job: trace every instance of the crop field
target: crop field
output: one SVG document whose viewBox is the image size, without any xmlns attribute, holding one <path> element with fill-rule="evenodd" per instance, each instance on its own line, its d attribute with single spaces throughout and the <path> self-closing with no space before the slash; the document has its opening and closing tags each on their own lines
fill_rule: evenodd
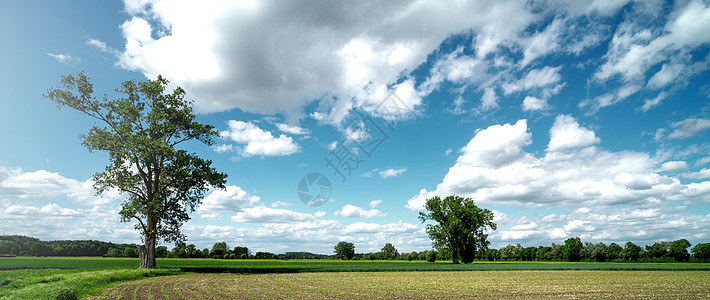
<svg viewBox="0 0 710 300">
<path fill-rule="evenodd" d="M 394 261 L 264 260 L 166 259 L 158 259 L 158 269 L 140 271 L 137 259 L 121 258 L 73 257 L 6 257 L 0 259 L 0 299 L 73 299 L 91 296 L 104 299 L 152 299 L 223 299 L 227 298 L 254 299 L 303 297 L 308 298 L 389 298 L 452 297 L 480 295 L 487 297 L 509 297 L 518 295 L 534 297 L 558 296 L 623 297 L 636 295 L 697 298 L 709 295 L 710 264 L 667 264 L 531 262 L 478 262 L 466 265 L 454 265 L 449 262 Z"/>
<path fill-rule="evenodd" d="M 200 274 L 190 273 L 182 275 L 159 277 L 116 284 L 102 294 L 88 299 L 413 299 L 498 298 L 649 298 L 703 298 L 710 295 L 710 276 L 703 271 L 491 271 L 467 271 L 463 272 L 368 272 L 272 274 Z"/>
</svg>

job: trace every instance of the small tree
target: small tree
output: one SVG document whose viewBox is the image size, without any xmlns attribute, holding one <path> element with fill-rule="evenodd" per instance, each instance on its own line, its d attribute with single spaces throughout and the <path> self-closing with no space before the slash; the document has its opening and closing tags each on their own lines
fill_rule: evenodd
<svg viewBox="0 0 710 300">
<path fill-rule="evenodd" d="M 492 222 L 493 214 L 490 210 L 477 207 L 472 199 L 458 196 L 448 196 L 443 199 L 437 196 L 427 200 L 425 206 L 428 213 L 420 212 L 419 219 L 423 222 L 430 220 L 439 223 L 426 225 L 426 231 L 432 241 L 435 248 L 440 249 L 446 248 L 451 252 L 454 264 L 458 264 L 460 257 L 464 263 L 472 262 L 478 249 L 487 249 L 489 243 L 485 232 L 489 229 L 494 230 L 498 227 Z"/>
<path fill-rule="evenodd" d="M 101 101 L 93 96 L 93 85 L 82 71 L 76 76 L 62 76 L 63 88 L 49 88 L 43 96 L 63 107 L 69 107 L 101 122 L 105 127 L 94 126 L 82 137 L 84 146 L 91 151 L 108 151 L 110 163 L 103 172 L 93 175 L 94 187 L 98 193 L 114 188 L 128 195 L 119 212 L 122 222 L 138 221 L 135 228 L 141 231 L 144 245 L 139 246 L 140 268 L 155 268 L 155 248 L 158 238 L 168 242 L 179 242 L 186 239 L 180 231 L 181 225 L 190 219 L 189 213 L 193 212 L 200 203 L 205 193 L 212 187 L 224 188 L 226 175 L 211 168 L 211 161 L 202 159 L 195 154 L 176 148 L 182 143 L 195 140 L 212 145 L 212 138 L 218 134 L 213 126 L 197 123 L 191 102 L 184 99 L 185 91 L 178 87 L 172 93 L 164 94 L 168 81 L 160 76 L 155 80 L 148 80 L 143 82 L 125 81 L 117 91 L 126 96 L 108 101 L 106 94 Z"/>
<path fill-rule="evenodd" d="M 384 259 L 391 260 L 395 258 L 396 257 L 397 251 L 395 247 L 390 243 L 386 243 L 384 247 L 380 250 L 382 250 L 382 254 Z"/>
<path fill-rule="evenodd" d="M 340 241 L 334 248 L 334 252 L 335 252 L 337 257 L 342 260 L 348 260 L 352 259 L 355 253 L 355 247 L 353 243 L 346 242 L 344 241 Z"/>
</svg>

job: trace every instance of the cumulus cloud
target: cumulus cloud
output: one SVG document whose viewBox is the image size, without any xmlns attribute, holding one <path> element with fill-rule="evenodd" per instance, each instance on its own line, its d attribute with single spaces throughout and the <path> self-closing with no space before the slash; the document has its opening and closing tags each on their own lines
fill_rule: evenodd
<svg viewBox="0 0 710 300">
<path fill-rule="evenodd" d="M 372 208 L 374 208 L 380 205 L 383 201 L 381 200 L 372 200 L 374 201 L 370 201 L 369 206 Z"/>
<path fill-rule="evenodd" d="M 316 220 L 291 223 L 265 223 L 253 228 L 246 228 L 238 226 L 228 226 L 193 224 L 189 222 L 183 226 L 183 231 L 188 237 L 188 243 L 194 243 L 198 245 L 211 246 L 215 240 L 235 241 L 238 245 L 249 241 L 248 246 L 253 251 L 267 251 L 281 253 L 288 251 L 307 251 L 326 254 L 332 253 L 334 241 L 345 240 L 354 243 L 358 252 L 379 251 L 385 243 L 389 242 L 395 244 L 397 248 L 403 251 L 420 251 L 431 248 L 431 243 L 420 225 L 402 222 L 379 224 L 375 223 L 357 222 L 350 224 L 344 224 L 339 221 L 316 219 Z"/>
<path fill-rule="evenodd" d="M 708 216 L 689 214 L 675 211 L 671 208 L 617 208 L 591 209 L 587 207 L 583 207 L 576 210 L 561 214 L 547 214 L 536 217 L 522 217 L 516 220 L 514 226 L 501 229 L 491 234 L 490 239 L 497 242 L 493 247 L 501 247 L 507 244 L 520 243 L 524 245 L 548 245 L 552 243 L 560 244 L 566 239 L 572 237 L 579 237 L 586 242 L 602 242 L 609 243 L 614 242 L 622 246 L 628 240 L 640 245 L 649 244 L 668 237 L 685 238 L 694 241 L 701 241 L 710 237 L 707 232 L 702 230 L 710 221 Z M 617 230 L 622 227 L 626 230 Z"/>
<path fill-rule="evenodd" d="M 683 161 L 667 161 L 669 162 L 664 162 L 659 169 L 660 172 L 669 172 L 683 170 L 688 169 L 688 165 L 687 162 Z"/>
<path fill-rule="evenodd" d="M 220 132 L 221 138 L 229 139 L 235 142 L 246 145 L 239 149 L 240 153 L 246 157 L 257 155 L 260 156 L 286 156 L 300 151 L 300 146 L 294 142 L 292 138 L 283 134 L 276 137 L 270 132 L 262 129 L 253 123 L 233 120 L 229 120 L 228 125 L 229 129 Z M 230 149 L 229 145 L 225 146 L 219 146 L 214 150 Z"/>
<path fill-rule="evenodd" d="M 51 199 L 57 197 L 65 196 L 76 204 L 95 205 L 113 203 L 124 198 L 117 190 L 111 189 L 97 195 L 93 186 L 93 179 L 88 179 L 83 181 L 67 178 L 57 173 L 41 170 L 30 172 L 26 172 L 19 168 L 11 168 L 0 166 L 0 196 L 9 197 L 17 197 L 21 199 Z"/>
<path fill-rule="evenodd" d="M 662 162 L 646 153 L 630 151 L 614 152 L 606 151 L 593 146 L 600 141 L 591 130 L 583 128 L 569 116 L 558 116 L 550 132 L 551 138 L 544 156 L 538 157 L 522 149 L 532 141 L 524 119 L 514 124 L 494 125 L 477 132 L 464 149 L 456 162 L 433 191 L 423 189 L 409 200 L 406 207 L 412 210 L 421 210 L 427 198 L 455 194 L 471 198 L 483 204 L 523 205 L 532 207 L 593 205 L 598 206 L 633 205 L 649 205 L 667 201 L 704 201 L 701 196 L 710 193 L 710 187 L 706 182 L 684 185 L 676 178 L 654 173 L 662 166 Z M 682 163 L 673 162 L 676 167 Z"/>
<path fill-rule="evenodd" d="M 561 115 L 556 117 L 553 127 L 550 130 L 550 141 L 547 150 L 553 152 L 586 147 L 600 142 L 600 139 L 596 136 L 594 132 L 588 129 L 580 127 L 576 120 L 569 115 Z"/>
<path fill-rule="evenodd" d="M 118 206 L 104 204 L 86 208 L 69 208 L 56 203 L 40 204 L 18 201 L 7 201 L 0 201 L 0 231 L 15 234 L 35 237 L 45 240 L 70 239 L 79 240 L 92 239 L 122 243 L 135 243 L 140 240 L 138 232 L 132 228 L 132 223 L 119 223 Z"/>
<path fill-rule="evenodd" d="M 706 168 L 704 168 L 696 172 L 690 172 L 681 174 L 682 177 L 692 179 L 699 179 L 697 180 L 703 179 L 710 178 L 710 169 Z"/>
<path fill-rule="evenodd" d="M 216 220 L 221 219 L 222 213 L 229 212 L 235 212 L 239 211 L 244 207 L 254 205 L 260 201 L 260 197 L 251 195 L 239 187 L 234 185 L 229 185 L 222 189 L 214 189 L 203 199 L 202 203 L 196 210 L 199 215 L 204 219 L 211 219 Z"/>
<path fill-rule="evenodd" d="M 290 125 L 304 116 L 303 108 L 315 102 L 319 108 L 310 115 L 324 123 L 339 124 L 355 107 L 370 111 L 389 94 L 396 94 L 411 108 L 421 107 L 424 97 L 447 81 L 465 85 L 480 83 L 480 91 L 493 86 L 497 73 L 512 75 L 512 69 L 503 70 L 499 55 L 501 48 L 520 53 L 519 68 L 531 66 L 542 57 L 562 51 L 576 54 L 601 42 L 600 34 L 584 27 L 571 20 L 585 14 L 606 17 L 624 5 L 557 2 L 531 4 L 518 1 L 393 1 L 387 3 L 360 1 L 346 5 L 339 3 L 316 4 L 297 0 L 286 5 L 272 1 L 246 2 L 205 1 L 198 3 L 151 0 L 147 1 L 125 1 L 129 18 L 120 26 L 126 44 L 117 54 L 119 67 L 140 72 L 151 78 L 161 73 L 189 92 L 200 110 L 208 112 L 221 111 L 237 108 L 250 112 L 266 114 L 285 113 Z M 444 59 L 437 59 L 427 80 L 418 87 L 411 74 L 452 35 L 470 35 L 472 55 L 458 49 Z M 553 80 L 560 67 L 544 67 L 508 87 L 508 93 L 520 89 L 541 88 L 552 94 L 559 85 L 542 87 L 543 82 Z M 543 19 L 542 14 L 554 8 L 574 12 L 539 24 L 540 31 L 528 32 L 529 27 Z M 480 108 L 485 111 L 496 107 L 489 89 Z M 90 39 L 88 43 L 106 51 L 110 48 L 98 40 Z M 570 45 L 563 44 L 560 38 L 570 38 Z M 588 25 L 596 30 L 602 26 Z"/>
<path fill-rule="evenodd" d="M 271 208 L 263 206 L 256 206 L 249 208 L 245 208 L 235 214 L 231 219 L 232 222 L 264 223 L 292 223 L 316 220 L 318 217 L 314 214 L 303 213 L 284 209 L 275 208 Z"/>
<path fill-rule="evenodd" d="M 364 218 L 383 217 L 387 215 L 387 213 L 381 211 L 373 208 L 369 210 L 364 209 L 350 204 L 348 204 L 343 207 L 335 212 L 335 216 L 341 216 L 351 218 Z"/>
</svg>

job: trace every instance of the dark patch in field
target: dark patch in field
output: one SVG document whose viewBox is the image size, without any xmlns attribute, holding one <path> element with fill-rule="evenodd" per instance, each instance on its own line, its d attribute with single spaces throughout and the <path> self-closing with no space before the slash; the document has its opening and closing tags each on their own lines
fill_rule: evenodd
<svg viewBox="0 0 710 300">
<path fill-rule="evenodd" d="M 9 280 L 7 280 L 5 281 L 1 283 L 0 282 L 0 286 L 4 286 L 9 284 L 11 281 Z"/>
</svg>

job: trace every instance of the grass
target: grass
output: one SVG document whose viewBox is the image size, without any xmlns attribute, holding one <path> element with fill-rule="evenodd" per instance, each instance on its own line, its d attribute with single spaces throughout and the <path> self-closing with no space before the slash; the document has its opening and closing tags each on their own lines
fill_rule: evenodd
<svg viewBox="0 0 710 300">
<path fill-rule="evenodd" d="M 316 272 L 320 273 L 343 272 L 399 272 L 416 271 L 420 272 L 475 271 L 548 271 L 555 270 L 578 271 L 592 270 L 603 271 L 613 270 L 618 271 L 634 270 L 639 271 L 710 271 L 710 264 L 638 263 L 576 263 L 554 262 L 478 262 L 466 265 L 454 265 L 449 262 L 430 263 L 421 261 L 354 261 L 298 260 L 287 261 L 273 260 L 226 260 L 204 259 L 158 259 L 158 270 L 138 270 L 138 259 L 122 258 L 70 257 L 1 257 L 0 262 L 0 299 L 71 299 L 100 294 L 102 290 L 119 282 L 129 281 L 147 277 L 177 274 L 184 272 L 211 273 L 251 273 L 255 274 Z M 219 293 L 220 288 L 199 285 L 177 291 L 179 293 L 192 295 L 202 289 Z M 155 284 L 163 290 L 153 291 L 159 295 L 173 292 L 178 284 L 171 285 Z M 134 293 L 138 290 L 132 290 L 127 293 Z"/>
<path fill-rule="evenodd" d="M 102 289 L 116 283 L 150 277 L 178 274 L 183 273 L 176 269 L 155 269 L 151 270 L 131 269 L 122 269 L 76 272 L 63 272 L 66 270 L 47 269 L 43 270 L 26 270 L 4 271 L 0 272 L 4 278 L 14 278 L 11 282 L 13 287 L 0 290 L 0 299 L 81 299 L 88 296 L 101 293 Z"/>
</svg>

